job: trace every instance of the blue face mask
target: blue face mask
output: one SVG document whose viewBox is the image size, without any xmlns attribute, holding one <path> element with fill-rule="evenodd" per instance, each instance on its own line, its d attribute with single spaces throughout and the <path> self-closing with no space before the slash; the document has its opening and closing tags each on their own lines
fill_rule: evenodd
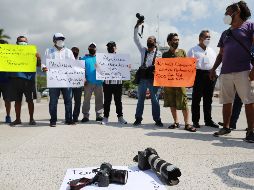
<svg viewBox="0 0 254 190">
<path fill-rule="evenodd" d="M 26 42 L 18 42 L 18 45 L 28 45 L 28 43 Z"/>
</svg>

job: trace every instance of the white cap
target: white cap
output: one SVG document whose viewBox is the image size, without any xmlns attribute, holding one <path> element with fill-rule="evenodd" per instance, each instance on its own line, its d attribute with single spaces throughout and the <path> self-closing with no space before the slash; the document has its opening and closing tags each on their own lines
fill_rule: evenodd
<svg viewBox="0 0 254 190">
<path fill-rule="evenodd" d="M 93 42 L 92 41 L 89 45 L 89 47 L 93 45 L 96 47 L 96 44 Z"/>
<path fill-rule="evenodd" d="M 55 33 L 53 37 L 53 42 L 55 39 L 62 38 L 64 41 L 65 38 L 63 34 L 61 33 Z"/>
</svg>

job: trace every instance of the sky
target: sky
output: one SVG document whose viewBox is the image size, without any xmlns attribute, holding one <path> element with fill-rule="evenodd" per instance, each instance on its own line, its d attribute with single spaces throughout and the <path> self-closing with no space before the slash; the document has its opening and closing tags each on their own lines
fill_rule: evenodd
<svg viewBox="0 0 254 190">
<path fill-rule="evenodd" d="M 46 48 L 53 46 L 52 38 L 54 33 L 59 32 L 64 34 L 66 38 L 65 43 L 66 47 L 70 48 L 76 46 L 80 48 L 80 56 L 84 55 L 90 42 L 95 42 L 97 45 L 97 52 L 103 53 L 106 52 L 106 44 L 110 41 L 115 41 L 117 45 L 117 52 L 129 54 L 134 68 L 138 67 L 140 63 L 140 54 L 133 40 L 133 30 L 137 20 L 136 13 L 139 13 L 145 16 L 144 31 L 144 35 L 141 41 L 144 46 L 146 45 L 146 40 L 148 36 L 154 35 L 162 46 L 167 45 L 166 39 L 168 34 L 172 32 L 178 33 L 180 40 L 179 47 L 187 51 L 198 43 L 198 36 L 201 30 L 208 29 L 211 35 L 211 46 L 218 53 L 217 44 L 221 34 L 225 30 L 230 26 L 223 23 L 224 12 L 227 6 L 238 1 L 230 0 L 128 0 L 124 1 L 120 0 L 40 0 L 1 0 L 0 9 L 0 28 L 4 29 L 5 33 L 11 37 L 10 43 L 15 43 L 17 36 L 24 35 L 28 38 L 29 44 L 33 44 L 37 46 L 38 51 L 43 57 Z M 245 0 L 253 15 L 254 13 L 254 0 Z M 250 20 L 254 22 L 254 16 Z"/>
</svg>

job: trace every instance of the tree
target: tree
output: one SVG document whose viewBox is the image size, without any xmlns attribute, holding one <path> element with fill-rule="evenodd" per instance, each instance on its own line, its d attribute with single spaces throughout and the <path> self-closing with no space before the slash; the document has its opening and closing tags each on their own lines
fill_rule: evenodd
<svg viewBox="0 0 254 190">
<path fill-rule="evenodd" d="M 10 37 L 9 36 L 4 34 L 4 29 L 0 29 L 0 41 L 3 43 L 7 43 L 9 42 L 5 39 L 10 39 Z"/>
</svg>

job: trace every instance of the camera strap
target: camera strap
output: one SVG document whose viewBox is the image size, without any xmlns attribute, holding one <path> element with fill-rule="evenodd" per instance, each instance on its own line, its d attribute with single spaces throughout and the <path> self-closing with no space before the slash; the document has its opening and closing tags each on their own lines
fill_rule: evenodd
<svg viewBox="0 0 254 190">
<path fill-rule="evenodd" d="M 70 190 L 79 190 L 86 186 L 90 185 L 95 182 L 94 181 L 93 179 L 89 179 L 84 177 L 82 178 L 73 180 L 69 182 Z"/>
<path fill-rule="evenodd" d="M 147 57 L 148 53 L 148 52 L 147 48 L 146 50 L 143 63 L 142 66 L 146 66 Z M 155 63 L 155 61 L 157 53 L 157 49 L 156 47 L 156 51 L 155 51 L 152 63 L 153 66 Z"/>
</svg>

